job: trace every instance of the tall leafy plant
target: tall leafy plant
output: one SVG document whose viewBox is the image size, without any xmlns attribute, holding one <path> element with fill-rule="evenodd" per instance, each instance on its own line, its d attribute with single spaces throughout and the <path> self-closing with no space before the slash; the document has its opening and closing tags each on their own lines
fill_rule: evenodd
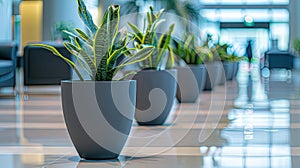
<svg viewBox="0 0 300 168">
<path fill-rule="evenodd" d="M 127 30 L 123 29 L 119 32 L 120 10 L 120 6 L 116 5 L 111 5 L 106 11 L 103 17 L 101 25 L 99 27 L 94 24 L 92 17 L 86 6 L 82 0 L 77 0 L 78 6 L 78 13 L 83 22 L 88 29 L 88 34 L 77 28 L 75 30 L 76 34 L 66 31 L 64 32 L 70 36 L 70 42 L 64 42 L 64 45 L 71 54 L 75 56 L 77 63 L 89 76 L 91 80 L 102 81 L 111 81 L 116 73 L 124 66 L 138 62 L 148 58 L 153 51 L 153 46 L 140 48 L 133 56 L 127 47 L 130 40 L 128 36 Z M 32 45 L 42 47 L 50 51 L 55 55 L 60 57 L 70 65 L 75 71 L 81 80 L 84 80 L 83 76 L 76 64 L 71 60 L 62 55 L 59 51 L 52 46 L 43 44 L 34 44 Z M 130 54 L 122 63 L 123 64 L 116 65 L 117 59 L 124 53 Z"/>
<path fill-rule="evenodd" d="M 151 56 L 144 60 L 140 64 L 143 69 L 153 69 L 160 70 L 164 68 L 173 68 L 174 64 L 174 56 L 172 48 L 170 44 L 171 42 L 171 36 L 173 32 L 175 25 L 173 24 L 170 26 L 168 31 L 164 34 L 158 34 L 157 31 L 158 26 L 164 22 L 165 22 L 165 19 L 161 19 L 164 9 L 161 10 L 155 14 L 152 5 L 149 12 L 147 12 L 147 18 L 145 22 L 144 29 L 142 32 L 135 24 L 127 23 L 132 30 L 131 36 L 132 35 L 134 39 L 134 44 L 137 49 L 142 49 L 146 47 L 154 47 L 154 51 L 152 52 Z"/>
</svg>

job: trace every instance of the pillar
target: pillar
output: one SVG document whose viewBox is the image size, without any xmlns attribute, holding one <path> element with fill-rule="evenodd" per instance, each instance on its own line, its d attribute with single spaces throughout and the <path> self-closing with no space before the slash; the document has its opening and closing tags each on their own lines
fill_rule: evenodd
<svg viewBox="0 0 300 168">
<path fill-rule="evenodd" d="M 43 13 L 42 34 L 42 40 L 47 41 L 47 40 L 51 40 L 53 39 L 52 34 L 52 30 L 54 25 L 58 22 L 72 22 L 74 26 L 74 27 L 84 29 L 83 23 L 78 15 L 78 10 L 77 1 L 73 0 L 43 0 Z"/>
<path fill-rule="evenodd" d="M 300 7 L 300 1 L 298 0 L 290 0 L 290 8 L 289 6 L 290 14 L 290 46 L 293 47 L 293 43 L 295 39 L 300 39 Z"/>
<path fill-rule="evenodd" d="M 11 41 L 12 39 L 12 0 L 0 0 L 0 25 L 1 23 L 0 30 L 0 41 Z"/>
</svg>

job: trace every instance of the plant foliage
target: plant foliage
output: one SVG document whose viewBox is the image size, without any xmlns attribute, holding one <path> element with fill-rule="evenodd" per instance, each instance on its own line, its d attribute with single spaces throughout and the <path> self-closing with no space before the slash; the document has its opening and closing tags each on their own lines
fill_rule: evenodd
<svg viewBox="0 0 300 168">
<path fill-rule="evenodd" d="M 183 40 L 173 40 L 174 44 L 173 50 L 175 54 L 185 61 L 188 64 L 194 64 L 198 65 L 203 63 L 203 59 L 205 58 L 205 55 L 200 53 L 198 50 L 199 50 L 198 46 L 196 43 L 196 42 L 194 34 L 189 33 L 184 35 Z"/>
<path fill-rule="evenodd" d="M 160 70 L 164 68 L 173 68 L 174 64 L 174 58 L 173 51 L 170 45 L 171 41 L 171 36 L 173 32 L 175 25 L 173 24 L 170 26 L 168 31 L 164 34 L 158 34 L 157 31 L 158 26 L 164 22 L 166 21 L 160 17 L 163 15 L 164 9 L 161 10 L 155 14 L 154 11 L 153 7 L 151 5 L 149 13 L 148 11 L 147 14 L 147 18 L 144 27 L 144 31 L 141 31 L 136 25 L 129 23 L 128 24 L 132 31 L 131 35 L 134 37 L 134 46 L 138 49 L 142 49 L 149 46 L 154 47 L 154 51 L 152 52 L 151 56 L 146 59 L 145 60 L 140 62 L 141 68 L 146 69 L 153 69 Z M 165 57 L 167 57 L 167 61 L 165 61 Z"/>
<path fill-rule="evenodd" d="M 114 5 L 109 6 L 104 15 L 100 27 L 96 26 L 93 21 L 91 15 L 84 4 L 83 0 L 77 0 L 78 6 L 78 13 L 83 22 L 90 32 L 86 33 L 79 29 L 75 29 L 76 34 L 66 31 L 64 32 L 70 36 L 70 42 L 64 42 L 64 45 L 70 53 L 76 57 L 77 64 L 88 74 L 91 80 L 102 81 L 111 81 L 118 70 L 127 65 L 141 61 L 148 58 L 154 50 L 152 46 L 140 48 L 133 56 L 127 47 L 127 46 L 130 41 L 127 30 L 123 29 L 119 32 L 120 10 L 120 6 Z M 83 76 L 74 62 L 66 58 L 53 47 L 45 44 L 32 44 L 35 46 L 39 46 L 49 50 L 55 55 L 60 57 L 68 63 L 75 71 L 81 80 L 84 80 Z M 120 65 L 116 65 L 117 59 L 125 53 L 130 54 Z"/>
</svg>

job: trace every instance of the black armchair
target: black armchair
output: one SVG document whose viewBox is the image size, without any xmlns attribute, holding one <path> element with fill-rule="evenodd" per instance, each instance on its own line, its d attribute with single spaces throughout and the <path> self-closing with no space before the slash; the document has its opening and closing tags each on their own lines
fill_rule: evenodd
<svg viewBox="0 0 300 168">
<path fill-rule="evenodd" d="M 7 43 L 0 43 L 0 88 L 3 87 L 14 87 L 16 82 L 15 78 L 16 74 L 16 59 L 17 45 L 14 43 L 9 42 Z"/>
<path fill-rule="evenodd" d="M 28 45 L 29 46 L 24 47 L 24 86 L 35 85 L 60 85 L 61 80 L 68 80 L 72 78 L 72 70 L 70 66 L 63 60 L 57 56 L 56 56 L 51 52 L 41 47 L 32 46 Z M 53 46 L 63 55 L 72 60 L 73 58 L 72 56 L 64 46 L 65 45 L 53 42 L 41 42 L 39 43 L 49 44 Z"/>
<path fill-rule="evenodd" d="M 276 51 L 270 51 L 265 53 L 265 58 L 268 62 L 268 66 L 270 69 L 274 68 L 278 68 L 293 69 L 293 61 L 294 57 L 287 51 L 278 51 L 274 50 Z"/>
</svg>

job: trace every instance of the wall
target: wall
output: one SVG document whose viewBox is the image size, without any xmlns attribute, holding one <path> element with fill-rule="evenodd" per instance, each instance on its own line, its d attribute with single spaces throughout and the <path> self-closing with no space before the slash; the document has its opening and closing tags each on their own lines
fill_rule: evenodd
<svg viewBox="0 0 300 168">
<path fill-rule="evenodd" d="M 11 19 L 12 11 L 12 0 L 2 0 L 0 3 L 0 24 L 1 22 L 0 31 L 0 41 L 11 41 L 12 39 L 12 23 Z"/>
<path fill-rule="evenodd" d="M 22 55 L 23 46 L 30 42 L 37 41 L 41 41 L 42 29 L 41 25 L 42 21 L 42 8 L 43 2 L 41 1 L 23 1 L 20 6 L 21 24 L 21 45 L 20 49 Z"/>
<path fill-rule="evenodd" d="M 66 22 L 71 22 L 73 23 L 75 27 L 84 28 L 84 27 L 78 15 L 78 11 L 77 2 L 74 0 L 44 0 L 43 3 L 43 21 L 42 25 L 43 29 L 42 39 L 45 41 L 50 40 L 52 40 L 52 30 L 51 30 L 56 23 L 61 21 Z"/>
<path fill-rule="evenodd" d="M 300 39 L 300 7 L 300 1 L 298 0 L 290 0 L 290 32 L 290 46 L 292 47 L 295 39 Z"/>
</svg>

